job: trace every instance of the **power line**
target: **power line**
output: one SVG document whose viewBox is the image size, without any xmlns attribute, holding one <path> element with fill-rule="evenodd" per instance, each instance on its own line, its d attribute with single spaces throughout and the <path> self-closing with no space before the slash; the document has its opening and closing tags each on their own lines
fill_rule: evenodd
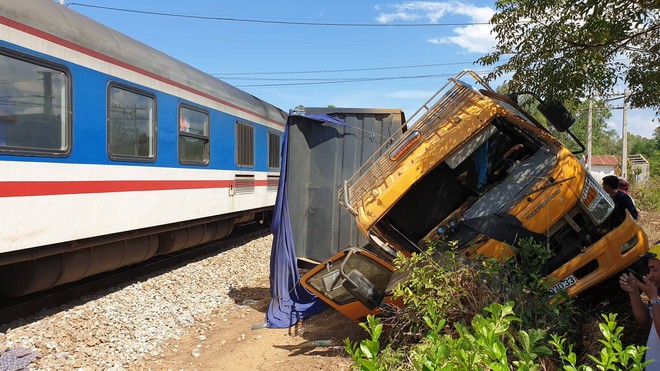
<svg viewBox="0 0 660 371">
<path fill-rule="evenodd" d="M 405 43 L 385 42 L 381 43 L 377 42 L 361 43 L 340 43 L 316 42 L 305 42 L 283 41 L 252 40 L 242 39 L 232 39 L 207 37 L 172 35 L 159 34 L 139 33 L 130 33 L 130 35 L 137 36 L 144 36 L 168 38 L 172 38 L 192 40 L 202 40 L 217 41 L 233 43 L 258 44 L 275 45 L 318 46 L 358 46 L 362 47 L 367 46 L 402 46 L 406 47 L 421 46 L 428 46 L 429 42 L 417 43 Z"/>
<path fill-rule="evenodd" d="M 198 19 L 222 21 L 234 22 L 255 23 L 269 24 L 288 25 L 311 26 L 348 27 L 427 27 L 450 26 L 488 25 L 491 24 L 488 22 L 467 22 L 445 23 L 429 23 L 407 24 L 388 24 L 366 23 L 335 23 L 313 22 L 291 21 L 283 21 L 255 19 L 194 15 L 190 15 L 171 13 L 147 11 L 121 8 L 110 7 L 71 2 L 64 4 L 68 7 L 72 5 L 77 6 L 101 9 L 114 11 L 172 17 Z"/>
<path fill-rule="evenodd" d="M 241 72 L 219 73 L 212 73 L 213 76 L 228 76 L 251 75 L 264 75 L 287 74 L 298 74 L 321 73 L 351 72 L 397 69 L 416 68 L 446 66 L 457 65 L 472 64 L 475 62 L 453 62 L 451 63 L 428 64 L 420 65 L 397 66 L 379 67 L 358 68 L 350 69 L 317 70 L 297 71 L 282 71 L 260 72 Z"/>
<path fill-rule="evenodd" d="M 315 81 L 320 82 L 341 81 L 350 80 L 350 78 L 301 78 L 283 77 L 279 78 L 263 77 L 227 77 L 222 80 L 230 80 L 235 81 L 239 80 L 244 81 Z"/>
<path fill-rule="evenodd" d="M 329 86 L 318 85 L 313 87 L 301 86 L 299 90 L 294 89 L 298 86 L 291 86 L 291 90 L 287 90 L 287 93 L 294 94 L 328 93 L 346 92 L 365 91 L 372 91 L 376 90 L 381 91 L 388 88 L 400 90 L 403 89 L 413 89 L 423 87 L 425 88 L 432 87 L 422 98 L 427 98 L 437 91 L 438 86 L 438 82 L 433 81 L 431 82 L 427 82 L 410 84 L 406 84 L 403 82 L 391 82 L 396 85 L 379 84 L 379 86 L 362 86 L 354 88 L 350 87 L 340 88 L 337 85 Z M 257 91 L 268 93 L 282 93 L 279 87 L 267 87 L 254 87 L 250 88 L 250 91 L 259 90 Z M 421 81 L 419 80 L 407 80 L 410 81 Z"/>
<path fill-rule="evenodd" d="M 331 84 L 352 83 L 374 81 L 394 80 L 401 79 L 419 79 L 423 78 L 440 77 L 444 75 L 422 75 L 420 76 L 409 76 L 405 77 L 385 78 L 375 78 L 371 79 L 367 78 L 361 79 L 352 79 L 329 81 L 297 83 L 268 84 L 260 84 L 240 85 L 236 85 L 237 88 L 256 87 L 264 87 L 287 86 L 319 85 Z"/>
<path fill-rule="evenodd" d="M 449 74 L 420 75 L 412 76 L 385 77 L 369 78 L 362 78 L 338 80 L 331 80 L 315 82 L 292 83 L 274 84 L 262 84 L 240 85 L 235 86 L 239 88 L 254 87 L 263 87 L 286 86 L 297 86 L 310 85 L 331 84 L 350 83 L 365 82 L 382 81 L 397 80 L 422 79 L 428 78 L 443 77 L 450 77 L 456 75 L 453 73 Z M 474 71 L 479 74 L 488 73 L 492 71 Z"/>
<path fill-rule="evenodd" d="M 351 46 L 366 47 L 389 46 L 406 47 L 425 46 L 429 46 L 429 42 L 418 43 L 406 42 L 366 42 L 358 43 L 352 42 L 348 43 L 334 42 L 317 42 L 319 41 L 309 42 L 281 41 L 254 40 L 240 39 L 232 39 L 209 37 L 188 36 L 159 34 L 141 33 L 131 33 L 128 35 L 137 36 L 143 36 L 167 38 L 171 38 L 191 40 L 201 40 L 218 41 L 232 43 L 257 44 L 274 45 L 285 45 L 308 46 Z M 491 44 L 486 42 L 476 43 L 477 44 Z"/>
<path fill-rule="evenodd" d="M 618 95 L 614 95 L 610 96 L 610 98 L 603 99 L 603 101 L 607 102 L 624 98 L 625 96 L 624 94 L 618 93 L 613 93 L 616 94 L 620 94 Z"/>
<path fill-rule="evenodd" d="M 252 81 L 313 81 L 322 83 L 325 82 L 355 82 L 382 80 L 391 80 L 415 78 L 421 78 L 443 76 L 452 76 L 455 74 L 445 74 L 441 75 L 424 75 L 402 76 L 372 77 L 366 77 L 352 78 L 348 77 L 336 78 L 305 78 L 283 77 L 244 77 L 246 76 L 230 77 L 224 78 L 224 80 L 230 80 L 237 81 L 235 80 Z"/>
</svg>

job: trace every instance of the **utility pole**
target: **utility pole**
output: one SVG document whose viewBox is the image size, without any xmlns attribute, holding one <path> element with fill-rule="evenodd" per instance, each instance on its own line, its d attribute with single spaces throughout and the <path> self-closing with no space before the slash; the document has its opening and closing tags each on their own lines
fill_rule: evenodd
<svg viewBox="0 0 660 371">
<path fill-rule="evenodd" d="M 593 101 L 592 96 L 590 93 L 589 98 L 588 111 L 587 136 L 587 164 L 586 162 L 587 171 L 590 172 L 592 167 L 592 105 Z"/>
<path fill-rule="evenodd" d="M 623 118 L 622 129 L 622 167 L 621 176 L 625 179 L 627 179 L 627 157 L 628 153 L 627 144 L 627 121 L 628 99 L 629 93 L 628 89 L 625 89 L 624 92 Z"/>
</svg>

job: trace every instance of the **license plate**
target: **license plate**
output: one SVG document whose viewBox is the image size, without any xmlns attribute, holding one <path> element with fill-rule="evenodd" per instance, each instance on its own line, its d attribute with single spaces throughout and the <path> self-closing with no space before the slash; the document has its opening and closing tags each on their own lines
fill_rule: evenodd
<svg viewBox="0 0 660 371">
<path fill-rule="evenodd" d="M 569 275 L 563 279 L 553 285 L 549 290 L 549 292 L 556 294 L 567 289 L 568 288 L 576 284 L 577 283 L 577 279 L 573 275 Z"/>
</svg>

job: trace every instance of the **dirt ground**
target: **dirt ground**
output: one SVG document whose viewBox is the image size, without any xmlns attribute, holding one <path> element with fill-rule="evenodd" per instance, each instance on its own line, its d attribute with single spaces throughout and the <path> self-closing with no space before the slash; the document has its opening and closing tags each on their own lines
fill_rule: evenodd
<svg viewBox="0 0 660 371">
<path fill-rule="evenodd" d="M 652 244 L 660 240 L 660 212 L 650 212 L 640 211 L 639 214 L 640 214 L 639 219 L 640 224 L 647 234 L 650 242 Z"/>
<path fill-rule="evenodd" d="M 189 334 L 168 344 L 163 355 L 134 365 L 135 369 L 168 370 L 264 370 L 272 371 L 348 370 L 352 359 L 343 349 L 344 339 L 349 338 L 354 341 L 363 339 L 367 334 L 362 328 L 333 309 L 329 309 L 304 321 L 304 330 L 302 335 L 296 334 L 295 328 L 287 329 L 264 329 L 252 330 L 253 325 L 263 324 L 270 299 L 267 279 L 254 287 L 244 288 L 232 295 L 235 302 L 243 304 L 234 306 L 229 312 L 223 315 L 219 314 L 207 322 L 198 324 Z M 332 340 L 332 346 L 316 347 L 306 342 L 316 340 Z"/>
<path fill-rule="evenodd" d="M 198 324 L 189 334 L 167 345 L 163 355 L 137 364 L 135 369 L 167 370 L 266 370 L 270 371 L 337 370 L 349 370 L 352 361 L 343 348 L 343 339 L 348 338 L 355 341 L 363 339 L 367 334 L 361 327 L 332 309 L 328 310 L 305 321 L 303 335 L 296 334 L 294 329 L 263 329 L 253 330 L 252 326 L 263 323 L 270 298 L 267 278 L 252 287 L 244 288 L 234 294 L 234 301 L 238 304 L 225 314 L 219 314 L 207 322 Z M 660 240 L 660 214 L 641 211 L 640 223 L 648 234 L 651 243 Z M 316 340 L 332 340 L 332 346 L 316 347 L 307 342 Z"/>
</svg>

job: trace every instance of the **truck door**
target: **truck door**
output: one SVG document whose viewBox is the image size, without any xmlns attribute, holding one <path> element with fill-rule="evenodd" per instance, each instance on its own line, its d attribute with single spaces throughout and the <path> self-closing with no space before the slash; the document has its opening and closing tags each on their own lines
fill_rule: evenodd
<svg viewBox="0 0 660 371">
<path fill-rule="evenodd" d="M 384 300 L 388 301 L 386 290 L 395 268 L 389 263 L 365 249 L 352 247 L 344 250 L 316 266 L 301 278 L 302 285 L 331 306 L 353 320 L 361 321 L 369 314 L 378 313 L 378 307 Z"/>
</svg>

